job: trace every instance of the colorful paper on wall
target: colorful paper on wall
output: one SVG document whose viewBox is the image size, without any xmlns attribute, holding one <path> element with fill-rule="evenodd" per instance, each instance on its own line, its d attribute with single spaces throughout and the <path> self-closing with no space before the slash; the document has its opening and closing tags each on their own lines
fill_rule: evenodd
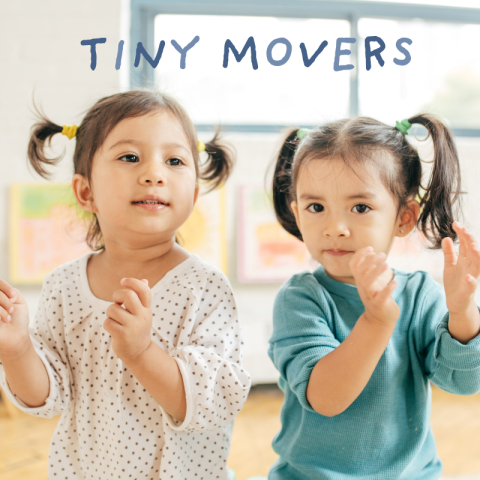
<svg viewBox="0 0 480 480">
<path fill-rule="evenodd" d="M 227 274 L 227 264 L 225 220 L 225 193 L 223 188 L 219 190 L 215 190 L 205 195 L 200 194 L 195 205 L 195 208 L 185 224 L 179 229 L 177 236 L 180 243 L 187 251 L 197 254 L 201 259 L 214 265 Z"/>
<path fill-rule="evenodd" d="M 283 282 L 294 274 L 307 270 L 311 270 L 312 263 L 311 258 L 303 242 L 286 232 L 280 225 L 276 219 L 272 204 L 263 186 L 252 185 L 239 187 L 239 207 L 238 241 L 239 251 L 237 268 L 239 281 L 247 283 L 275 282 Z"/>
<path fill-rule="evenodd" d="M 77 205 L 70 185 L 60 184 L 13 184 L 10 191 L 10 233 L 9 237 L 10 263 L 10 281 L 14 284 L 42 284 L 44 276 L 63 263 L 71 261 L 85 254 L 90 250 L 85 241 L 86 233 L 86 224 L 81 218 L 81 211 Z"/>
</svg>

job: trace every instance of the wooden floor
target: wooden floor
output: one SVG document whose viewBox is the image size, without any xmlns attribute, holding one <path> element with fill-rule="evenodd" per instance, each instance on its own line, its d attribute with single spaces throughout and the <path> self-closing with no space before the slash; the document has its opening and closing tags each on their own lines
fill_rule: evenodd
<svg viewBox="0 0 480 480">
<path fill-rule="evenodd" d="M 480 394 L 468 397 L 453 396 L 434 387 L 433 395 L 432 424 L 437 443 L 439 454 L 444 463 L 444 475 L 450 477 L 474 473 L 479 475 L 471 478 L 480 479 Z M 282 402 L 282 396 L 278 389 L 271 387 L 256 387 L 252 391 L 244 408 L 236 419 L 229 462 L 229 466 L 236 471 L 238 480 L 246 480 L 249 476 L 266 475 L 276 456 L 270 446 L 272 438 L 279 428 L 279 413 Z M 47 463 L 49 442 L 59 417 L 49 420 L 32 417 L 21 412 L 12 419 L 8 416 L 5 407 L 0 403 L 0 480 L 47 480 Z"/>
</svg>

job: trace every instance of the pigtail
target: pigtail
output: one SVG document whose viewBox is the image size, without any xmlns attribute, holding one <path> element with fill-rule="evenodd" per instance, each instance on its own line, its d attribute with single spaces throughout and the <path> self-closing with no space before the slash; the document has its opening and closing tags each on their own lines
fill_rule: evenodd
<svg viewBox="0 0 480 480">
<path fill-rule="evenodd" d="M 292 168 L 293 164 L 293 160 L 299 141 L 297 135 L 298 127 L 289 130 L 278 154 L 275 166 L 272 189 L 274 207 L 277 219 L 285 230 L 299 239 L 303 241 L 302 235 L 298 228 L 294 215 L 291 209 L 290 204 L 293 199 L 291 192 L 291 188 L 293 184 L 293 172 Z"/>
<path fill-rule="evenodd" d="M 409 123 L 423 125 L 432 139 L 434 148 L 434 155 L 433 168 L 424 194 L 420 201 L 421 213 L 417 222 L 418 227 L 432 244 L 434 249 L 440 249 L 442 239 L 449 236 L 454 241 L 458 238 L 451 225 L 455 221 L 454 206 L 458 201 L 461 190 L 460 165 L 457 150 L 451 132 L 442 122 L 432 115 L 422 114 L 409 119 Z"/>
<path fill-rule="evenodd" d="M 208 193 L 226 182 L 232 171 L 235 163 L 235 159 L 236 155 L 233 147 L 226 144 L 221 141 L 219 128 L 217 128 L 213 139 L 205 144 L 205 151 L 208 156 L 207 160 L 200 166 L 200 173 L 199 178 L 208 184 Z"/>
<path fill-rule="evenodd" d="M 56 134 L 62 132 L 63 128 L 60 126 L 52 122 L 40 111 L 35 106 L 39 119 L 39 121 L 32 126 L 31 131 L 27 154 L 30 163 L 38 174 L 47 180 L 50 174 L 45 167 L 47 165 L 56 165 L 62 160 L 64 153 L 60 154 L 58 157 L 48 158 L 45 153 L 45 146 L 49 147 L 51 144 L 51 138 Z"/>
</svg>

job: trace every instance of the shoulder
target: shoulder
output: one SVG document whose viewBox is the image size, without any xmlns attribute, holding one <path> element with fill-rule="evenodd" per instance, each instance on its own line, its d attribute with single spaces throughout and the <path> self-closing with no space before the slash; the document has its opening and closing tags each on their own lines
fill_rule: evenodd
<svg viewBox="0 0 480 480">
<path fill-rule="evenodd" d="M 326 289 L 320 284 L 312 273 L 308 272 L 303 272 L 293 276 L 282 285 L 275 298 L 273 319 L 276 325 L 285 321 L 287 315 L 290 319 L 292 315 L 298 317 L 323 316 L 325 312 L 329 310 Z"/>
<path fill-rule="evenodd" d="M 275 302 L 289 303 L 304 300 L 306 301 L 310 300 L 321 301 L 327 290 L 322 286 L 311 272 L 306 271 L 293 276 L 282 285 L 277 294 Z"/>
<path fill-rule="evenodd" d="M 79 288 L 81 271 L 81 265 L 85 260 L 85 256 L 84 256 L 59 266 L 45 276 L 43 283 L 42 290 L 43 296 L 48 299 L 53 297 L 57 293 L 64 290 Z"/>
<path fill-rule="evenodd" d="M 184 268 L 175 275 L 174 281 L 193 296 L 199 305 L 203 297 L 208 297 L 221 299 L 227 296 L 233 296 L 231 285 L 227 277 L 221 270 L 209 263 L 202 260 L 197 255 L 193 255 L 188 259 Z"/>
</svg>

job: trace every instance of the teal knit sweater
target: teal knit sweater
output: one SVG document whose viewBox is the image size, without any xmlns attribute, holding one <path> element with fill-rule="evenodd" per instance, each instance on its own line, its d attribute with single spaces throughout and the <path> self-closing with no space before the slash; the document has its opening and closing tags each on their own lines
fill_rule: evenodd
<svg viewBox="0 0 480 480">
<path fill-rule="evenodd" d="M 270 339 L 269 355 L 280 374 L 280 386 L 286 395 L 281 413 L 282 430 L 274 437 L 273 448 L 280 456 L 269 473 L 269 480 L 383 480 L 392 479 L 431 480 L 440 478 L 442 468 L 429 422 L 431 407 L 431 391 L 429 380 L 448 392 L 470 396 L 480 390 L 480 335 L 463 345 L 451 337 L 448 331 L 448 314 L 443 289 L 425 272 L 410 273 L 395 269 L 395 280 L 399 283 L 393 294 L 401 313 L 392 336 L 366 387 L 352 404 L 342 413 L 333 417 L 322 416 L 314 411 L 306 398 L 306 389 L 312 369 L 321 358 L 333 350 L 348 336 L 364 309 L 356 287 L 333 280 L 321 266 L 313 274 L 306 272 L 294 276 L 282 286 L 275 300 L 272 335 Z"/>
</svg>

